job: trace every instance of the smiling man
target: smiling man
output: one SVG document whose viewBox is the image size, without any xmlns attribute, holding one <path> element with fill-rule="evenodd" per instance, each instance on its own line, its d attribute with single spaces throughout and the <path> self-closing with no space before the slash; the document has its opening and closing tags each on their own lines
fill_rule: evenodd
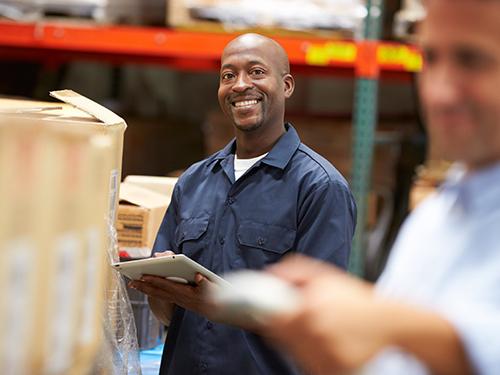
<svg viewBox="0 0 500 375">
<path fill-rule="evenodd" d="M 331 164 L 302 143 L 292 125 L 285 122 L 285 102 L 293 93 L 295 84 L 289 68 L 288 58 L 282 47 L 271 39 L 255 34 L 245 34 L 231 41 L 222 54 L 218 97 L 221 108 L 234 124 L 235 138 L 223 150 L 192 166 L 180 177 L 154 246 L 157 257 L 169 250 L 186 255 L 218 274 L 241 269 L 260 269 L 281 259 L 286 253 L 300 253 L 329 262 L 343 268 L 347 266 L 356 219 L 356 208 L 346 181 Z M 189 286 L 154 277 L 148 277 L 131 285 L 150 295 L 150 305 L 157 316 L 166 323 L 171 320 L 161 367 L 161 374 L 182 375 L 196 374 L 233 375 L 300 374 L 291 361 L 270 347 L 257 335 L 236 327 L 210 321 L 211 312 L 203 298 L 203 292 L 209 282 L 199 274 L 197 286 Z"/>
</svg>

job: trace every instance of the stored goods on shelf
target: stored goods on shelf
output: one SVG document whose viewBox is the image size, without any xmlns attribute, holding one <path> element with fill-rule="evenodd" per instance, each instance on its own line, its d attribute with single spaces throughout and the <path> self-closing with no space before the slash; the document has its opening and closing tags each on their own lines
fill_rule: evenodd
<svg viewBox="0 0 500 375">
<path fill-rule="evenodd" d="M 251 28 L 259 28 L 271 30 L 312 31 L 322 32 L 320 31 L 338 32 L 338 36 L 349 37 L 360 36 L 364 19 L 367 14 L 365 1 L 359 0 L 318 0 L 314 1 L 302 0 L 255 0 L 250 2 L 243 0 L 168 0 L 167 22 L 170 26 L 202 28 L 206 31 L 215 30 L 218 24 L 221 30 L 234 31 Z"/>
</svg>

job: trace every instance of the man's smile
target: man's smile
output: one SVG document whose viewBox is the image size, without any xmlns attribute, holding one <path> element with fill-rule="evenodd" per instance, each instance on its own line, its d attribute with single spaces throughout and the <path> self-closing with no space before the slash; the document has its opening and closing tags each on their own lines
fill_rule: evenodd
<svg viewBox="0 0 500 375">
<path fill-rule="evenodd" d="M 252 100 L 248 100 L 234 101 L 231 103 L 234 107 L 239 108 L 246 107 L 250 107 L 255 105 L 261 101 L 262 100 L 253 99 Z"/>
</svg>

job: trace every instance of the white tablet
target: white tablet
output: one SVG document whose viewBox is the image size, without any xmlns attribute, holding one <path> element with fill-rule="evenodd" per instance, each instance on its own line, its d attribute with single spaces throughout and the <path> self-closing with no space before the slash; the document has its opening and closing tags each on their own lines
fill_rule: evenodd
<svg viewBox="0 0 500 375">
<path fill-rule="evenodd" d="M 115 263 L 112 266 L 124 275 L 133 280 L 140 279 L 142 275 L 150 275 L 161 276 L 171 280 L 186 283 L 194 283 L 196 273 L 200 273 L 211 281 L 218 284 L 228 284 L 225 280 L 183 254 L 172 255 Z"/>
</svg>

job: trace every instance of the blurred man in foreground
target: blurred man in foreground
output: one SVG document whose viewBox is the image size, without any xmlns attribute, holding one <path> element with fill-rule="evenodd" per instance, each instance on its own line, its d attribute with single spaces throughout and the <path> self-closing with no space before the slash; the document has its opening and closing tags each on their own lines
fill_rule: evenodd
<svg viewBox="0 0 500 375">
<path fill-rule="evenodd" d="M 271 268 L 270 272 L 295 284 L 304 301 L 296 312 L 278 317 L 262 330 L 306 368 L 316 374 L 330 374 L 362 368 L 367 374 L 498 374 L 500 370 L 500 42 L 500 0 L 430 0 L 426 2 L 427 16 L 421 26 L 419 36 L 426 65 L 419 79 L 419 89 L 434 154 L 457 162 L 439 192 L 418 207 L 405 223 L 395 244 L 385 271 L 376 286 L 354 278 L 330 266 L 302 257 L 291 258 Z"/>
</svg>

